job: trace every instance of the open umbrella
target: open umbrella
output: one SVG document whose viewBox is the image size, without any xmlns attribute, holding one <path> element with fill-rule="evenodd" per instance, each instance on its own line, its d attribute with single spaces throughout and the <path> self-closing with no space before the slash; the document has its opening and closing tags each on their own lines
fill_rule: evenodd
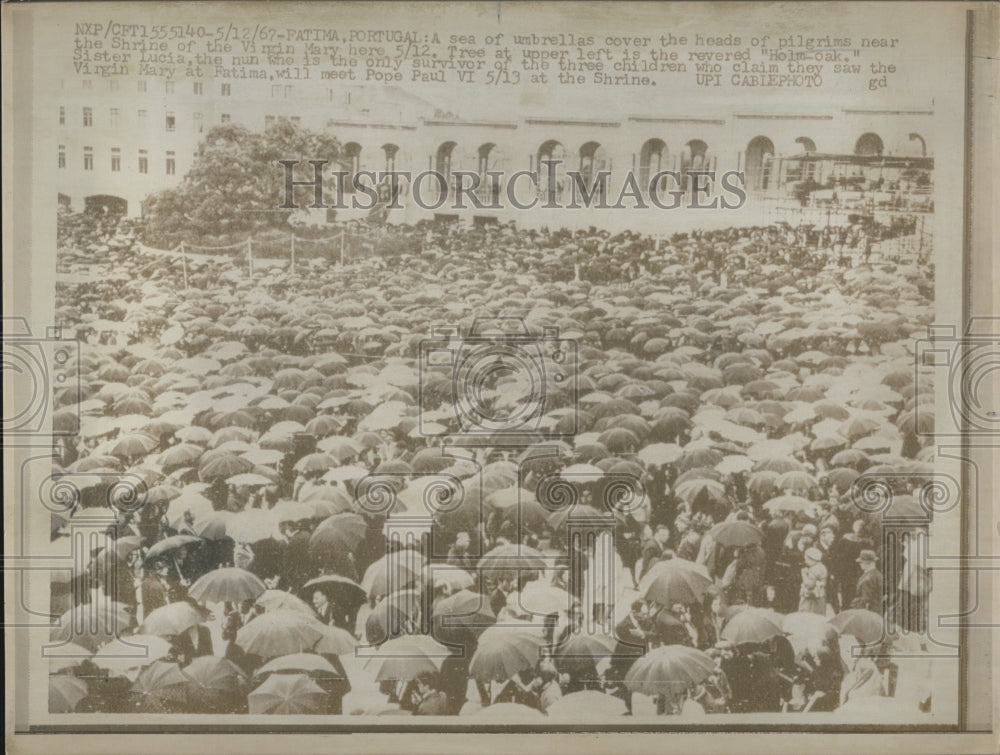
<svg viewBox="0 0 1000 755">
<path fill-rule="evenodd" d="M 185 699 L 189 678 L 176 663 L 157 660 L 143 669 L 133 684 L 130 692 L 132 698 L 144 712 L 168 712 Z"/>
<path fill-rule="evenodd" d="M 86 681 L 78 677 L 64 674 L 49 676 L 49 713 L 72 713 L 80 701 L 88 695 L 88 687 Z"/>
<path fill-rule="evenodd" d="M 237 631 L 236 643 L 248 653 L 267 659 L 311 649 L 323 635 L 323 626 L 316 618 L 294 610 L 269 611 L 251 620 Z"/>
<path fill-rule="evenodd" d="M 311 551 L 320 551 L 329 550 L 335 552 L 350 552 L 354 551 L 367 534 L 367 524 L 364 518 L 356 513 L 344 512 L 329 517 L 321 522 L 310 536 L 309 547 Z"/>
<path fill-rule="evenodd" d="M 334 676 L 338 678 L 342 677 L 327 659 L 316 653 L 296 653 L 273 659 L 256 670 L 255 676 L 261 676 L 271 673 L 293 673 L 316 674 L 328 677 Z"/>
<path fill-rule="evenodd" d="M 406 587 L 410 583 L 420 580 L 425 564 L 422 556 L 414 551 L 406 553 L 399 551 L 382 557 L 369 566 L 361 582 L 361 586 L 369 596 L 378 595 L 386 595 L 393 591 Z"/>
<path fill-rule="evenodd" d="M 434 564 L 428 566 L 430 573 L 430 581 L 435 588 L 445 586 L 449 587 L 449 593 L 453 594 L 459 591 L 471 589 L 476 584 L 476 579 L 467 571 L 451 564 Z"/>
<path fill-rule="evenodd" d="M 160 558 L 171 557 L 174 551 L 203 541 L 199 537 L 192 535 L 179 534 L 168 537 L 155 543 L 146 553 L 144 557 L 144 563 L 149 564 Z"/>
<path fill-rule="evenodd" d="M 314 612 L 312 607 L 302 599 L 287 591 L 271 589 L 267 589 L 256 598 L 256 604 L 268 611 L 275 611 L 286 610 L 297 611 L 313 617 Z"/>
<path fill-rule="evenodd" d="M 726 547 L 740 547 L 748 545 L 761 543 L 763 539 L 763 532 L 756 526 L 741 520 L 723 521 L 715 526 L 709 531 L 710 537 L 717 543 Z"/>
<path fill-rule="evenodd" d="M 863 609 L 848 609 L 829 619 L 828 623 L 838 630 L 842 634 L 852 635 L 865 645 L 873 644 L 882 640 L 886 634 L 886 623 L 882 616 L 874 612 Z"/>
<path fill-rule="evenodd" d="M 522 669 L 534 667 L 538 662 L 543 644 L 542 627 L 537 624 L 507 624 L 489 627 L 480 636 L 477 648 L 470 664 L 470 674 L 481 681 L 505 681 Z"/>
<path fill-rule="evenodd" d="M 208 612 L 187 601 L 177 601 L 156 609 L 146 616 L 139 628 L 140 633 L 162 637 L 178 635 L 190 628 L 202 623 L 208 619 Z"/>
<path fill-rule="evenodd" d="M 712 582 L 705 567 L 699 564 L 678 558 L 657 562 L 642 578 L 639 585 L 639 594 L 646 600 L 652 600 L 669 607 L 677 603 L 687 604 L 698 603 L 703 599 Z"/>
<path fill-rule="evenodd" d="M 235 694 L 244 677 L 243 672 L 229 660 L 211 655 L 196 658 L 181 670 L 189 679 L 186 689 L 189 704 L 196 709 L 207 712 L 216 710 L 220 701 Z"/>
<path fill-rule="evenodd" d="M 522 545 L 509 544 L 499 546 L 486 553 L 480 560 L 478 564 L 479 569 L 516 571 L 521 570 L 541 570 L 547 567 L 543 554 L 531 547 Z"/>
<path fill-rule="evenodd" d="M 544 615 L 561 612 L 568 612 L 572 607 L 574 599 L 569 593 L 562 589 L 553 585 L 545 583 L 539 580 L 533 580 L 527 584 L 519 594 L 520 609 L 526 614 Z"/>
<path fill-rule="evenodd" d="M 652 695 L 657 695 L 681 691 L 692 685 L 701 683 L 715 671 L 715 661 L 704 652 L 684 645 L 666 645 L 657 648 L 636 660 L 625 675 L 625 684 L 631 691 Z"/>
<path fill-rule="evenodd" d="M 119 638 L 103 646 L 90 658 L 95 665 L 116 675 L 124 675 L 129 671 L 149 664 L 166 656 L 170 651 L 170 643 L 161 637 L 150 635 L 128 635 Z"/>
<path fill-rule="evenodd" d="M 188 590 L 189 596 L 201 602 L 240 602 L 244 600 L 254 600 L 267 589 L 263 582 L 254 574 L 241 568 L 235 567 L 223 567 L 207 573 L 194 582 Z"/>
<path fill-rule="evenodd" d="M 372 673 L 376 681 L 391 680 L 411 680 L 423 673 L 439 671 L 444 660 L 451 655 L 451 651 L 432 637 L 427 635 L 406 635 L 385 641 L 365 663 L 365 669 Z"/>
<path fill-rule="evenodd" d="M 765 642 L 774 636 L 782 634 L 782 627 L 767 616 L 751 609 L 738 612 L 727 621 L 722 630 L 721 637 L 736 644 Z"/>
<path fill-rule="evenodd" d="M 436 602 L 432 611 L 432 617 L 435 636 L 444 641 L 461 643 L 467 632 L 476 637 L 496 622 L 496 617 L 486 596 L 466 589 L 462 589 Z"/>
<path fill-rule="evenodd" d="M 106 596 L 95 598 L 92 602 L 76 605 L 61 615 L 57 623 L 50 631 L 50 639 L 57 642 L 74 643 L 94 652 L 102 645 L 127 631 L 134 621 L 134 616 L 124 604 L 107 600 Z"/>
<path fill-rule="evenodd" d="M 614 637 L 604 634 L 592 634 L 584 632 L 569 634 L 565 639 L 554 646 L 554 654 L 558 657 L 566 660 L 575 659 L 584 659 L 596 661 L 614 656 L 618 641 Z"/>
<path fill-rule="evenodd" d="M 317 653 L 335 655 L 339 656 L 352 653 L 359 643 L 353 635 L 340 627 L 321 625 L 320 630 L 323 634 L 313 647 L 312 650 Z"/>
<path fill-rule="evenodd" d="M 326 697 L 326 692 L 314 681 L 304 674 L 271 674 L 263 683 L 248 695 L 249 713 L 254 714 L 310 714 L 319 712 Z"/>
</svg>

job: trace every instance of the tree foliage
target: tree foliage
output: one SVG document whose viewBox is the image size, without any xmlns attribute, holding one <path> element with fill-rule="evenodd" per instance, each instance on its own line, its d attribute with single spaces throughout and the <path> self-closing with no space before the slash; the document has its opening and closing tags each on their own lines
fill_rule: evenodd
<svg viewBox="0 0 1000 755">
<path fill-rule="evenodd" d="M 194 244 L 207 237 L 244 237 L 260 232 L 275 229 L 290 230 L 288 222 L 293 210 L 279 209 L 284 200 L 285 169 L 278 160 L 299 160 L 295 180 L 309 180 L 314 172 L 308 160 L 328 160 L 325 175 L 337 169 L 341 151 L 339 141 L 332 135 L 310 131 L 282 118 L 260 133 L 235 124 L 225 124 L 212 128 L 201 143 L 192 167 L 178 186 L 150 195 L 144 203 L 144 214 L 148 222 L 146 238 L 149 244 L 172 246 L 183 240 Z M 296 189 L 296 201 L 303 207 L 312 202 L 312 188 Z"/>
</svg>

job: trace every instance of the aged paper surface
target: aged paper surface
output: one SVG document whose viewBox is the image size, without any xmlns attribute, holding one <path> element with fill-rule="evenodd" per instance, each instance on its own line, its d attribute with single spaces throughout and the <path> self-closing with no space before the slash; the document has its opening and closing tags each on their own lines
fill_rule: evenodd
<svg viewBox="0 0 1000 755">
<path fill-rule="evenodd" d="M 178 751 L 548 749 L 636 750 L 672 744 L 711 751 L 781 748 L 995 751 L 994 659 L 997 525 L 993 489 L 998 339 L 993 232 L 996 12 L 975 3 L 798 3 L 351 3 L 43 4 L 5 9 L 4 411 L 7 736 L 13 751 L 54 749 Z"/>
</svg>

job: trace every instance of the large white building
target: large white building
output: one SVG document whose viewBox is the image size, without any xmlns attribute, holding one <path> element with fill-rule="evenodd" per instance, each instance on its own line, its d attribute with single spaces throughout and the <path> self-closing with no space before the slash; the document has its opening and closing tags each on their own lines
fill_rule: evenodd
<svg viewBox="0 0 1000 755">
<path fill-rule="evenodd" d="M 395 86 L 334 85 L 313 79 L 273 81 L 209 78 L 203 80 L 123 77 L 90 79 L 74 78 L 63 81 L 58 114 L 60 133 L 58 152 L 60 200 L 79 211 L 89 204 L 123 203 L 130 216 L 140 214 L 142 199 L 151 192 L 178 184 L 190 167 L 203 134 L 214 125 L 231 121 L 261 131 L 272 119 L 288 118 L 314 130 L 327 130 L 339 139 L 352 170 L 390 170 L 418 172 L 435 168 L 439 173 L 536 170 L 549 158 L 583 173 L 610 170 L 609 192 L 614 197 L 631 170 L 642 185 L 659 170 L 744 170 L 747 190 L 752 197 L 787 193 L 787 184 L 810 177 L 823 184 L 831 171 L 898 174 L 902 158 L 930 158 L 933 149 L 922 134 L 932 133 L 933 108 L 871 109 L 816 106 L 782 111 L 744 106 L 713 109 L 678 101 L 650 102 L 647 113 L 595 112 L 590 117 L 560 117 L 553 108 L 535 115 L 519 114 L 507 120 L 476 120 L 474 104 L 464 116 L 438 110 L 433 103 Z M 575 214 L 580 224 L 602 224 L 602 211 L 572 214 L 553 209 L 522 213 L 508 207 L 500 210 L 466 210 L 455 213 L 517 220 L 526 225 L 571 225 Z M 434 214 L 410 202 L 399 219 L 414 220 Z M 867 167 L 840 158 L 867 155 Z M 803 155 L 826 155 L 830 159 L 802 160 Z M 621 222 L 618 212 L 603 218 Z"/>
</svg>

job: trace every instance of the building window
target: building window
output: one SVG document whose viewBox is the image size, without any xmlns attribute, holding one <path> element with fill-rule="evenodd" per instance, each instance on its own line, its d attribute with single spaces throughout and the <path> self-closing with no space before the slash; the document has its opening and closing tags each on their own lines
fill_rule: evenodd
<svg viewBox="0 0 1000 755">
<path fill-rule="evenodd" d="M 147 79 L 139 79 L 137 82 L 137 92 L 143 93 L 147 92 Z"/>
<path fill-rule="evenodd" d="M 121 152 L 120 148 L 112 148 L 111 163 L 111 172 L 120 172 L 121 168 Z"/>
<path fill-rule="evenodd" d="M 227 113 L 223 113 L 220 117 L 220 122 L 223 123 L 229 123 L 231 120 L 231 116 Z"/>
<path fill-rule="evenodd" d="M 59 125 L 65 125 L 65 107 L 60 105 L 59 110 Z"/>
<path fill-rule="evenodd" d="M 148 155 L 147 150 L 139 150 L 138 165 L 138 172 L 141 174 L 148 174 Z"/>
<path fill-rule="evenodd" d="M 176 170 L 175 159 L 175 152 L 168 150 L 166 160 L 166 175 L 174 175 Z"/>
<path fill-rule="evenodd" d="M 88 170 L 88 171 L 93 169 L 93 148 L 85 145 L 84 150 L 84 170 Z"/>
<path fill-rule="evenodd" d="M 91 127 L 93 124 L 93 115 L 92 108 L 88 107 L 83 107 L 83 127 Z"/>
<path fill-rule="evenodd" d="M 174 94 L 175 90 L 175 82 L 171 80 L 165 82 L 165 94 Z"/>
<path fill-rule="evenodd" d="M 66 149 L 64 145 L 59 145 L 58 150 L 58 167 L 62 169 L 66 167 Z"/>
<path fill-rule="evenodd" d="M 92 80 L 88 79 L 86 79 L 82 81 L 82 88 L 85 90 L 91 90 L 92 88 Z"/>
<path fill-rule="evenodd" d="M 165 125 L 166 131 L 171 132 L 175 131 L 176 123 L 175 116 L 173 112 L 167 112 L 165 119 Z"/>
<path fill-rule="evenodd" d="M 109 112 L 109 116 L 110 126 L 113 128 L 117 128 L 119 124 L 119 118 L 120 112 L 119 108 L 111 108 Z"/>
<path fill-rule="evenodd" d="M 231 84 L 227 83 L 223 83 L 221 86 L 221 96 L 231 96 Z"/>
<path fill-rule="evenodd" d="M 203 95 L 203 82 L 193 82 L 193 93 L 196 95 Z"/>
<path fill-rule="evenodd" d="M 203 114 L 199 112 L 195 112 L 192 117 L 193 119 L 193 127 L 196 132 L 201 133 L 203 130 Z"/>
<path fill-rule="evenodd" d="M 139 128 L 145 128 L 148 112 L 146 109 L 139 109 L 137 113 L 137 124 Z"/>
</svg>

